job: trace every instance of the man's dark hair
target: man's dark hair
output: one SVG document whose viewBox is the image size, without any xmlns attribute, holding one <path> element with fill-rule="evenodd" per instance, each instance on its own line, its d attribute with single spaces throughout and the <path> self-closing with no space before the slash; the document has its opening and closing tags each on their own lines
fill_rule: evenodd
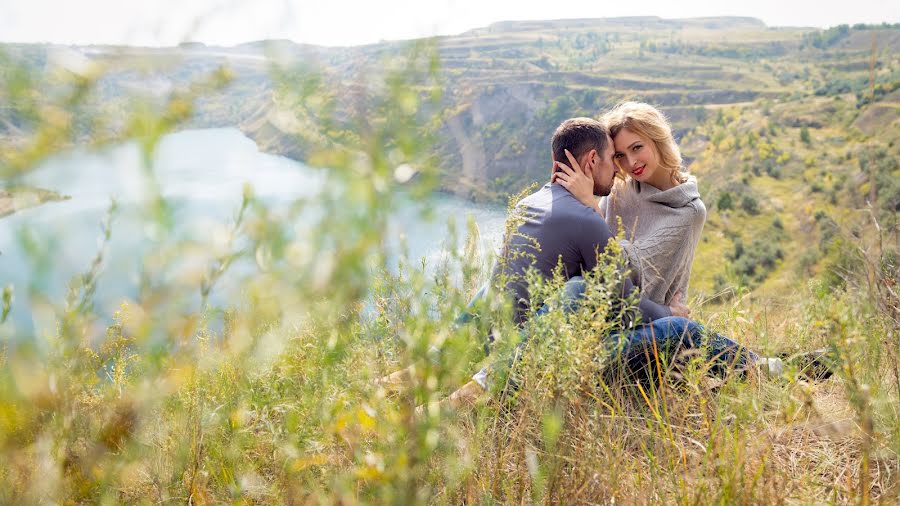
<svg viewBox="0 0 900 506">
<path fill-rule="evenodd" d="M 599 120 L 583 117 L 564 120 L 554 132 L 551 143 L 554 160 L 569 163 L 564 151 L 568 149 L 577 160 L 592 149 L 596 149 L 601 156 L 606 148 L 609 138 L 607 129 Z"/>
</svg>

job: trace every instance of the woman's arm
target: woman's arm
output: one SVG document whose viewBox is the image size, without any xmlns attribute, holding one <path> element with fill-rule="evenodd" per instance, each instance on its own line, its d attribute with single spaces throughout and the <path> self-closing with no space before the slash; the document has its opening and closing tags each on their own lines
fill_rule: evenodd
<svg viewBox="0 0 900 506">
<path fill-rule="evenodd" d="M 687 282 L 690 275 L 691 266 L 705 216 L 701 215 L 701 211 L 696 209 L 692 216 L 685 216 L 685 219 L 657 229 L 649 236 L 639 237 L 624 247 L 632 268 L 636 270 L 642 292 L 658 303 L 670 304 L 676 294 L 680 292 L 683 298 L 687 297 Z"/>
<path fill-rule="evenodd" d="M 691 275 L 692 266 L 697 247 L 700 241 L 707 214 L 706 208 L 702 200 L 698 199 L 690 203 L 693 209 L 692 218 L 687 237 L 683 248 L 684 254 L 683 263 L 684 267 L 675 277 L 669 289 L 670 293 L 678 294 L 680 293 L 686 301 L 688 294 L 688 288 Z"/>
</svg>

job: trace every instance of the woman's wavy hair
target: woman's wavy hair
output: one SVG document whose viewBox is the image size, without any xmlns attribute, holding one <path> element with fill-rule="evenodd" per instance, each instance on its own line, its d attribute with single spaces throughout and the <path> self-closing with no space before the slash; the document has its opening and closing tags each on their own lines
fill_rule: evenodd
<svg viewBox="0 0 900 506">
<path fill-rule="evenodd" d="M 619 132 L 625 128 L 643 137 L 652 141 L 659 158 L 660 167 L 669 171 L 672 181 L 677 185 L 687 181 L 687 176 L 682 172 L 683 164 L 681 153 L 672 133 L 671 127 L 662 112 L 647 103 L 629 101 L 618 104 L 614 108 L 603 115 L 601 120 L 607 127 L 613 140 Z M 616 159 L 616 164 L 620 169 L 618 174 L 625 174 Z"/>
</svg>

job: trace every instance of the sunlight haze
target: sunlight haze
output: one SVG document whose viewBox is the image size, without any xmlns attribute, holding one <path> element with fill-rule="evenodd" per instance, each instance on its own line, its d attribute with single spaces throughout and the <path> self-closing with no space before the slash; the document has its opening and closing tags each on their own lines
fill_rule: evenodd
<svg viewBox="0 0 900 506">
<path fill-rule="evenodd" d="M 763 0 L 755 2 L 716 2 L 689 0 L 675 3 L 661 0 L 638 2 L 605 2 L 578 0 L 547 2 L 448 0 L 427 2 L 408 0 L 386 0 L 378 2 L 343 0 L 320 2 L 285 0 L 206 0 L 138 2 L 124 2 L 113 0 L 83 0 L 79 2 L 61 2 L 57 0 L 4 0 L 0 22 L 0 42 L 44 42 L 68 44 L 99 44 L 169 46 L 188 40 L 227 46 L 263 39 L 284 39 L 320 45 L 347 46 L 390 40 L 453 34 L 507 20 L 534 20 L 631 16 L 656 16 L 667 18 L 718 16 L 745 16 L 759 18 L 769 26 L 797 26 L 826 27 L 841 24 L 896 22 L 900 19 L 900 2 L 885 0 L 865 0 L 849 2 L 803 0 L 794 2 Z"/>
</svg>

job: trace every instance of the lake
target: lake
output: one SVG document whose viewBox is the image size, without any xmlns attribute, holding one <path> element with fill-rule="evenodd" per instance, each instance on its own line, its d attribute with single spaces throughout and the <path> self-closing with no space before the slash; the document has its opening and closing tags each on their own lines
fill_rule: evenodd
<svg viewBox="0 0 900 506">
<path fill-rule="evenodd" d="M 35 299 L 28 294 L 44 294 L 55 304 L 62 305 L 70 278 L 88 270 L 100 243 L 101 227 L 112 197 L 119 204 L 96 292 L 96 314 L 108 320 L 123 298 L 135 298 L 141 275 L 143 254 L 163 240 L 189 238 L 210 245 L 223 236 L 240 205 L 244 184 L 249 183 L 259 199 L 275 208 L 322 191 L 325 173 L 293 160 L 260 152 L 255 143 L 235 128 L 181 131 L 162 138 L 147 171 L 137 144 L 130 143 L 96 152 L 76 150 L 50 158 L 28 175 L 23 183 L 72 196 L 69 200 L 47 203 L 0 219 L 0 286 L 13 285 L 16 293 L 10 322 L 0 327 L 0 336 L 13 337 L 48 331 L 33 310 Z M 466 223 L 470 215 L 480 227 L 482 252 L 489 253 L 499 244 L 506 212 L 502 206 L 480 205 L 445 194 L 434 194 L 426 204 L 433 210 L 433 221 L 423 218 L 424 205 L 405 198 L 392 217 L 386 243 L 395 250 L 403 236 L 411 261 L 423 260 L 432 267 L 440 260 L 448 233 L 447 217 L 454 217 L 461 242 L 465 237 Z M 150 185 L 155 185 L 171 205 L 174 226 L 171 231 L 162 231 L 142 217 Z M 229 290 L 227 281 L 216 291 L 219 296 Z M 303 223 L 296 224 L 302 234 Z"/>
</svg>

